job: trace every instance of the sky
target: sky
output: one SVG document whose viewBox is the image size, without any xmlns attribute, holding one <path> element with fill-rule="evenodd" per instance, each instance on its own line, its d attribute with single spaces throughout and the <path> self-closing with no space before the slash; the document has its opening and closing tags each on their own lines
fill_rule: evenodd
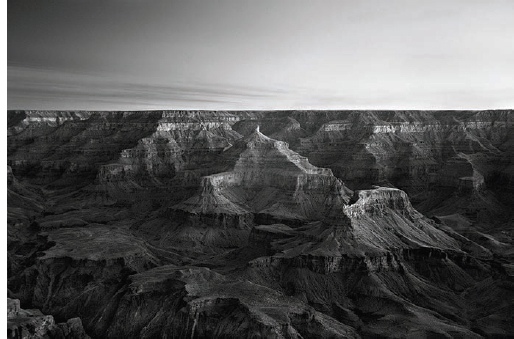
<svg viewBox="0 0 514 339">
<path fill-rule="evenodd" d="M 7 51 L 7 105 L 9 109 L 104 110 L 183 109 L 463 109 L 514 108 L 514 1 L 510 0 L 353 0 L 326 1 L 286 0 L 233 1 L 159 0 L 8 0 Z"/>
</svg>

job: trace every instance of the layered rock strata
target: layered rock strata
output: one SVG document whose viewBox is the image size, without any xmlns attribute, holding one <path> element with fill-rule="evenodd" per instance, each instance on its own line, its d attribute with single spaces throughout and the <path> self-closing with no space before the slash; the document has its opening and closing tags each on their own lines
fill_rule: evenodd
<svg viewBox="0 0 514 339">
<path fill-rule="evenodd" d="M 330 211 L 341 208 L 349 199 L 349 190 L 345 188 L 341 181 L 334 177 L 329 169 L 315 167 L 309 163 L 307 159 L 289 149 L 287 143 L 270 138 L 261 133 L 258 126 L 253 133 L 239 141 L 226 152 L 229 156 L 236 156 L 237 160 L 231 171 L 203 177 L 199 194 L 171 208 L 170 213 L 171 217 L 183 211 L 193 216 L 207 216 L 221 221 L 222 226 L 235 227 L 246 227 L 251 224 L 253 215 L 261 219 L 278 220 L 311 220 L 325 218 Z"/>
<path fill-rule="evenodd" d="M 9 328 L 19 331 L 39 329 L 43 337 L 50 327 L 60 329 L 59 335 L 72 338 L 77 317 L 92 337 L 274 337 L 278 338 L 343 337 L 507 337 L 514 332 L 512 321 L 514 290 L 512 286 L 512 212 L 508 207 L 512 197 L 512 111 L 433 112 L 429 111 L 312 111 L 244 112 L 172 111 L 156 112 L 56 112 L 18 111 L 8 115 L 8 297 L 18 300 L 33 315 Z"/>
<path fill-rule="evenodd" d="M 398 112 L 348 113 L 345 119 L 325 122 L 312 137 L 302 139 L 298 151 L 308 156 L 314 164 L 331 167 L 335 174 L 345 178 L 351 185 L 368 182 L 371 177 L 376 183 L 386 181 L 410 189 L 425 187 L 422 183 L 448 185 L 454 187 L 459 186 L 459 178 L 451 173 L 461 173 L 458 168 L 444 170 L 443 175 L 439 174 L 441 164 L 462 154 L 482 154 L 502 167 L 504 161 L 498 148 L 508 140 L 509 133 L 512 129 L 512 114 L 508 111 L 493 111 L 491 112 L 467 112 L 459 114 L 451 114 L 443 112 Z M 492 171 L 486 171 L 483 175 L 490 175 Z M 455 166 L 460 166 L 458 161 Z"/>
<path fill-rule="evenodd" d="M 164 112 L 160 118 L 155 132 L 149 136 L 140 140 L 136 147 L 122 150 L 118 161 L 102 166 L 99 175 L 100 182 L 106 184 L 119 183 L 122 187 L 128 181 L 132 181 L 139 185 L 149 185 L 177 184 L 168 182 L 179 174 L 180 185 L 188 184 L 183 180 L 190 181 L 192 185 L 197 185 L 200 177 L 208 173 L 217 155 L 230 146 L 232 141 L 241 138 L 239 134 L 231 129 L 231 125 L 241 118 L 234 114 L 219 112 L 215 114 L 209 114 L 205 112 L 184 112 L 176 114 Z"/>
</svg>

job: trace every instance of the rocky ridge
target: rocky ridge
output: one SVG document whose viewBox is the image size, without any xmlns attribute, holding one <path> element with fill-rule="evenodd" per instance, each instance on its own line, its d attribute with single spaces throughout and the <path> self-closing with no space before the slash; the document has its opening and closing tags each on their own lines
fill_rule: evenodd
<svg viewBox="0 0 514 339">
<path fill-rule="evenodd" d="M 307 159 L 289 149 L 287 143 L 270 138 L 261 133 L 258 126 L 253 133 L 239 141 L 226 152 L 231 155 L 235 154 L 237 158 L 234 167 L 231 171 L 211 175 L 202 178 L 201 193 L 173 207 L 172 210 L 181 210 L 193 214 L 258 215 L 262 218 L 273 219 L 312 220 L 321 219 L 330 209 L 341 208 L 349 199 L 348 195 L 349 189 L 345 188 L 341 181 L 333 176 L 331 170 L 323 168 L 318 168 L 310 164 Z"/>
</svg>

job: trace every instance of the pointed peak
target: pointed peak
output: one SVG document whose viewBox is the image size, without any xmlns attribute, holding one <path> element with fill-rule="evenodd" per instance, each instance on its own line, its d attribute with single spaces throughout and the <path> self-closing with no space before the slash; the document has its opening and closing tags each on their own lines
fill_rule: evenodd
<svg viewBox="0 0 514 339">
<path fill-rule="evenodd" d="M 258 124 L 255 130 L 252 134 L 260 137 L 264 137 L 263 138 L 272 140 L 274 140 L 270 138 L 265 135 L 261 132 L 260 131 L 260 127 Z"/>
<path fill-rule="evenodd" d="M 259 126 L 257 126 L 253 133 L 252 133 L 245 138 L 246 143 L 247 142 L 251 142 L 250 141 L 262 143 L 263 142 L 273 142 L 277 140 L 275 140 L 270 138 L 261 133 L 260 130 Z"/>
</svg>

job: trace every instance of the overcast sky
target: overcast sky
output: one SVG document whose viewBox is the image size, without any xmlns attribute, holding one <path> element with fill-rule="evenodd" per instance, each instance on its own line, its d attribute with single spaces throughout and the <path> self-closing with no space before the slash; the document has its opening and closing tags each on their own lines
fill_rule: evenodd
<svg viewBox="0 0 514 339">
<path fill-rule="evenodd" d="M 286 109 L 461 109 L 514 108 L 514 0 L 442 0 L 420 1 L 407 0 L 347 1 L 260 0 L 248 1 L 55 0 L 8 0 L 8 109 Z"/>
</svg>

